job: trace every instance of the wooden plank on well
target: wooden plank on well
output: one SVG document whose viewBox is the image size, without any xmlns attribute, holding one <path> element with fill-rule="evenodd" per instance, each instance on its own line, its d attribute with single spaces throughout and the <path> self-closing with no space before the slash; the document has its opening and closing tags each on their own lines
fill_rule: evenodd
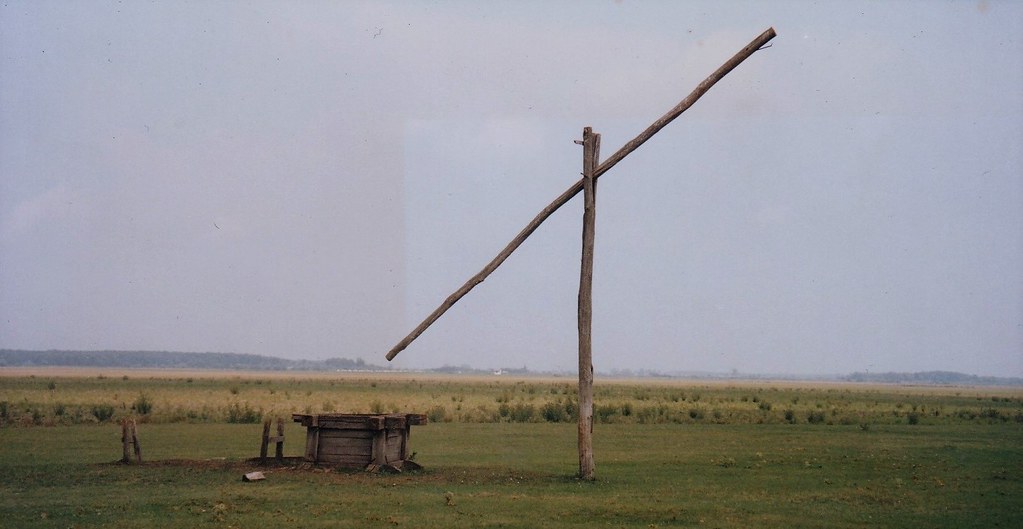
<svg viewBox="0 0 1023 529">
<path fill-rule="evenodd" d="M 320 459 L 319 463 L 324 464 L 328 464 L 348 467 L 353 468 L 362 468 L 371 463 L 370 457 L 343 455 L 329 455 Z"/>
<path fill-rule="evenodd" d="M 386 449 L 386 457 L 387 461 L 392 462 L 402 461 L 404 459 L 402 456 L 400 443 L 395 445 L 388 445 Z"/>
<path fill-rule="evenodd" d="M 386 416 L 385 421 L 385 429 L 395 429 L 404 428 L 406 424 L 406 416 L 399 414 L 394 414 Z"/>
<path fill-rule="evenodd" d="M 361 439 L 368 440 L 373 438 L 375 432 L 367 430 L 352 430 L 330 429 L 321 428 L 320 437 L 326 439 L 334 439 L 338 438 L 349 439 Z"/>
<path fill-rule="evenodd" d="M 381 415 L 377 416 L 355 415 L 350 416 L 323 416 L 319 417 L 319 425 L 324 428 L 341 429 L 355 429 L 378 430 L 384 428 L 385 418 Z"/>
<path fill-rule="evenodd" d="M 409 441 L 411 429 L 411 425 L 407 424 L 404 430 L 400 440 L 400 459 L 405 460 L 409 458 Z"/>
<path fill-rule="evenodd" d="M 372 444 L 366 444 L 364 445 L 347 445 L 343 446 L 333 445 L 320 445 L 318 453 L 318 458 L 322 460 L 327 457 L 342 455 L 347 455 L 363 457 L 368 459 L 372 457 Z"/>
<path fill-rule="evenodd" d="M 386 452 L 386 445 L 387 437 L 385 429 L 377 432 L 372 441 L 372 463 L 380 465 L 387 463 Z"/>
<path fill-rule="evenodd" d="M 321 438 L 319 445 L 319 452 L 342 453 L 346 452 L 357 453 L 365 453 L 369 454 L 373 445 L 373 439 L 328 438 Z"/>
<path fill-rule="evenodd" d="M 317 456 L 319 440 L 319 428 L 315 427 L 309 427 L 307 430 L 307 434 L 305 454 L 305 459 L 310 462 L 317 462 Z"/>
<path fill-rule="evenodd" d="M 424 425 L 428 423 L 428 419 L 427 415 L 423 414 L 406 414 L 406 421 L 408 425 Z"/>
</svg>

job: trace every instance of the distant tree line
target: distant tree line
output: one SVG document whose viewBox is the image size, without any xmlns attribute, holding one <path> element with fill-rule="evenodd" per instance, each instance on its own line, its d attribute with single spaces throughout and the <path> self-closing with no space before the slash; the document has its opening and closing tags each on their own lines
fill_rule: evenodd
<svg viewBox="0 0 1023 529">
<path fill-rule="evenodd" d="M 292 370 L 315 371 L 356 370 L 388 370 L 383 367 L 367 364 L 363 359 L 333 358 L 322 360 L 292 360 L 275 357 L 250 354 L 228 353 L 200 353 L 157 351 L 73 351 L 53 350 L 41 351 L 0 349 L 0 367 L 64 366 L 71 367 L 106 367 L 247 370 L 266 370 L 283 371 Z"/>
<path fill-rule="evenodd" d="M 1023 385 L 1023 378 L 1007 377 L 979 376 L 947 371 L 927 371 L 923 372 L 901 373 L 896 372 L 878 373 L 871 373 L 857 372 L 842 378 L 843 380 L 853 382 L 905 384 L 952 385 L 1005 386 L 1016 386 Z"/>
<path fill-rule="evenodd" d="M 277 371 L 390 371 L 391 368 L 366 363 L 362 358 L 353 359 L 338 357 L 321 360 L 295 360 L 251 354 L 207 352 L 203 353 L 159 351 L 81 351 L 49 350 L 45 351 L 0 349 L 0 367 L 21 367 L 64 366 L 69 367 L 203 369 L 230 370 Z M 981 376 L 945 371 L 906 372 L 877 373 L 856 372 L 836 379 L 843 381 L 865 383 L 943 385 L 1007 386 L 1023 386 L 1023 378 Z M 446 366 L 423 370 L 427 372 L 458 374 L 488 374 L 523 375 L 538 374 L 526 368 L 480 369 L 466 365 L 458 366 Z M 647 370 L 613 370 L 611 376 L 662 377 L 676 376 Z M 729 378 L 725 375 L 703 374 L 696 378 Z M 683 378 L 693 378 L 692 374 L 683 376 Z M 743 377 L 756 378 L 755 374 Z M 837 378 L 819 378 L 833 380 Z"/>
</svg>

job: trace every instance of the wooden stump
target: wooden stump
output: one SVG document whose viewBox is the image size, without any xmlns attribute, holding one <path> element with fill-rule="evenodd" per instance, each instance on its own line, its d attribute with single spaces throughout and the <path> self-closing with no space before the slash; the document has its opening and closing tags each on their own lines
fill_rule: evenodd
<svg viewBox="0 0 1023 529">
<path fill-rule="evenodd" d="M 134 453 L 135 458 L 138 463 L 142 463 L 142 456 L 140 443 L 137 431 L 137 424 L 135 420 L 130 418 L 125 418 L 121 420 L 122 432 L 122 444 L 123 454 L 120 463 L 129 464 L 132 462 L 132 453 Z"/>
</svg>

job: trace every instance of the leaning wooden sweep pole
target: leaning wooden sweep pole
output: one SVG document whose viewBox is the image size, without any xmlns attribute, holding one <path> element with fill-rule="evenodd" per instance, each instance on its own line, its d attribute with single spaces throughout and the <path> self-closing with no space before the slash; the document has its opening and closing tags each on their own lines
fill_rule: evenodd
<svg viewBox="0 0 1023 529">
<path fill-rule="evenodd" d="M 387 353 L 386 360 L 391 360 L 419 336 L 446 311 L 477 285 L 482 282 L 495 270 L 549 217 L 583 189 L 583 180 L 581 179 L 546 207 L 491 261 L 478 273 L 452 294 L 418 326 Z M 776 36 L 776 31 L 770 27 L 737 53 L 697 86 L 686 98 L 598 166 L 594 173 L 594 181 L 659 131 L 689 108 L 715 84 L 732 70 Z"/>
<path fill-rule="evenodd" d="M 580 282 L 578 298 L 578 330 L 579 340 L 578 377 L 579 381 L 578 394 L 578 431 L 579 477 L 585 480 L 595 480 L 595 465 L 592 445 L 593 429 L 593 376 L 591 331 L 592 327 L 592 288 L 595 233 L 596 183 L 594 172 L 599 163 L 600 134 L 593 134 L 591 127 L 585 127 L 583 134 L 583 160 L 584 204 Z"/>
</svg>

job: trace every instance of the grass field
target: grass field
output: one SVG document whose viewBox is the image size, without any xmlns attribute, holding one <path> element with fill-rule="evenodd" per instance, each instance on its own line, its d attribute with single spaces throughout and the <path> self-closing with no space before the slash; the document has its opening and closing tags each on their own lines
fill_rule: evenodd
<svg viewBox="0 0 1023 529">
<path fill-rule="evenodd" d="M 576 381 L 565 378 L 450 377 L 408 374 L 325 374 L 186 372 L 45 369 L 23 370 L 7 368 L 0 371 L 0 425 L 43 426 L 104 423 L 135 415 L 149 423 L 257 423 L 266 417 L 305 413 L 340 412 L 393 412 L 426 413 L 432 422 L 496 423 L 571 422 L 576 421 Z M 922 387 L 725 381 L 702 381 L 640 380 L 599 380 L 595 387 L 595 421 L 605 424 L 796 424 L 805 422 L 828 425 L 945 424 L 1023 422 L 1023 389 Z"/>
<path fill-rule="evenodd" d="M 1018 390 L 838 386 L 822 387 L 751 384 L 598 382 L 597 403 L 618 409 L 595 427 L 596 483 L 576 481 L 575 425 L 571 423 L 571 383 L 566 380 L 513 380 L 270 376 L 139 373 L 76 376 L 38 372 L 0 377 L 0 399 L 7 409 L 0 445 L 0 527 L 629 527 L 1023 527 L 1023 397 Z M 244 484 L 241 474 L 259 468 L 244 461 L 258 453 L 260 424 L 227 421 L 233 405 L 264 415 L 311 411 L 366 411 L 375 406 L 410 411 L 444 408 L 439 421 L 413 429 L 412 447 L 425 470 L 395 475 L 306 468 L 266 468 L 267 480 Z M 141 394 L 152 405 L 140 429 L 145 465 L 120 465 L 118 417 L 129 413 Z M 299 455 L 304 445 L 300 427 L 288 424 L 286 455 Z M 116 409 L 102 422 L 90 410 L 104 404 Z M 532 404 L 535 413 L 513 417 L 514 407 Z M 63 414 L 53 414 L 55 404 L 64 405 Z"/>
</svg>

